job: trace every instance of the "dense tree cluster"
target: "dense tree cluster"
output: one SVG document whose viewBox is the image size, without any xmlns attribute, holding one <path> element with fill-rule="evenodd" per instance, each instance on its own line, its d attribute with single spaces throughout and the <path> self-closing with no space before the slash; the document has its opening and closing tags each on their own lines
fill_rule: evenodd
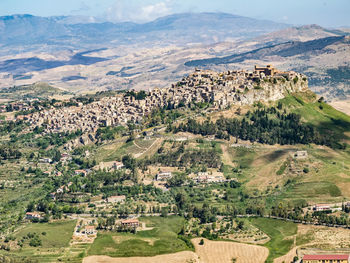
<svg viewBox="0 0 350 263">
<path fill-rule="evenodd" d="M 144 99 L 149 95 L 145 92 L 147 91 L 142 90 L 138 92 L 136 92 L 133 90 L 129 91 L 128 90 L 125 94 L 125 96 L 131 96 L 135 98 L 137 100 L 142 100 Z"/>
<path fill-rule="evenodd" d="M 1 146 L 0 147 L 0 157 L 5 160 L 10 159 L 19 159 L 22 155 L 22 153 L 18 150 L 15 148 L 8 146 L 3 145 Z"/>
<path fill-rule="evenodd" d="M 107 127 L 102 127 L 97 130 L 96 134 L 96 138 L 100 140 L 101 141 L 111 140 L 115 139 L 115 137 L 116 135 L 125 133 L 126 129 L 126 128 L 122 126 L 118 126 L 114 127 L 109 126 Z"/>
<path fill-rule="evenodd" d="M 73 139 L 77 138 L 82 135 L 82 134 L 81 130 L 77 130 L 77 131 L 69 133 L 70 132 L 56 133 L 51 133 L 47 135 L 40 137 L 39 136 L 36 140 L 36 145 L 41 148 L 44 149 L 45 149 L 50 145 L 52 145 L 58 147 L 63 145 Z"/>
<path fill-rule="evenodd" d="M 156 164 L 161 164 L 162 166 L 179 167 L 204 166 L 212 168 L 218 168 L 221 164 L 221 160 L 219 155 L 215 149 L 191 149 L 185 150 L 184 146 L 183 144 L 173 150 L 165 150 L 162 148 L 159 149 L 157 154 L 150 158 L 145 159 L 139 162 L 139 166 L 144 168 L 149 165 Z"/>
<path fill-rule="evenodd" d="M 267 144 L 282 144 L 280 145 L 306 144 L 313 143 L 338 148 L 342 147 L 331 134 L 326 134 L 320 135 L 316 128 L 308 124 L 302 123 L 300 114 L 282 112 L 273 107 L 267 108 L 257 109 L 252 112 L 248 112 L 242 119 L 234 118 L 220 118 L 215 123 L 207 120 L 202 123 L 192 119 L 188 120 L 186 124 L 181 124 L 177 127 L 171 128 L 175 132 L 190 132 L 196 134 L 200 134 L 204 136 L 209 135 L 216 135 L 216 137 L 223 139 L 229 139 L 229 135 L 245 140 Z"/>
</svg>

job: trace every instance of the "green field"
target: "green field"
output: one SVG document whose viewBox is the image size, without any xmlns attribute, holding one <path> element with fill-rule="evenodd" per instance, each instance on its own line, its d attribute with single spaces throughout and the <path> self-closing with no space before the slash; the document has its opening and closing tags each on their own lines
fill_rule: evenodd
<svg viewBox="0 0 350 263">
<path fill-rule="evenodd" d="M 49 223 L 38 223 L 36 224 L 32 223 L 27 225 L 14 234 L 17 242 L 23 240 L 23 247 L 19 249 L 6 252 L 6 256 L 7 255 L 15 257 L 29 258 L 38 262 L 56 262 L 58 258 L 63 257 L 69 245 L 74 229 L 76 222 L 76 220 L 64 221 Z M 37 234 L 42 241 L 42 245 L 37 247 L 33 247 L 29 245 L 29 240 L 24 238 L 29 234 L 27 233 Z"/>
<path fill-rule="evenodd" d="M 292 248 L 294 241 L 293 236 L 297 234 L 297 224 L 290 222 L 266 218 L 249 218 L 250 222 L 268 235 L 272 239 L 263 246 L 268 248 L 270 252 L 266 262 L 273 262 L 273 259 L 277 258 L 284 255 Z"/>
<path fill-rule="evenodd" d="M 179 239 L 177 234 L 181 229 L 185 222 L 183 218 L 172 216 L 167 218 L 153 217 L 141 218 L 141 221 L 145 222 L 148 227 L 154 227 L 152 230 L 140 231 L 136 234 L 124 233 L 100 232 L 88 252 L 88 255 L 106 255 L 114 257 L 143 256 L 153 256 L 157 255 L 177 252 L 192 249 L 183 240 Z"/>
</svg>

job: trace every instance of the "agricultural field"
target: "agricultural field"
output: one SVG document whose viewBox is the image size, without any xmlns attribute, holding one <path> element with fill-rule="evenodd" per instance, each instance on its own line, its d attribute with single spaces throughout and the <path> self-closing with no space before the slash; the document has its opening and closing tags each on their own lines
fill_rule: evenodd
<svg viewBox="0 0 350 263">
<path fill-rule="evenodd" d="M 13 233 L 12 239 L 9 243 L 11 249 L 6 255 L 23 258 L 28 258 L 36 260 L 39 262 L 50 262 L 55 261 L 59 258 L 65 258 L 73 232 L 76 221 L 74 220 L 70 220 L 68 221 L 60 221 L 49 223 L 35 223 L 29 224 Z"/>
<path fill-rule="evenodd" d="M 203 238 L 204 244 L 200 245 L 201 238 L 197 238 L 192 240 L 195 246 L 195 250 L 200 259 L 200 262 L 207 263 L 230 263 L 234 262 L 255 263 L 259 263 L 264 262 L 268 256 L 269 252 L 267 248 L 261 246 L 251 245 L 233 242 L 221 241 L 211 241 Z"/>
<path fill-rule="evenodd" d="M 141 221 L 145 222 L 147 227 L 154 228 L 150 230 L 140 231 L 135 234 L 127 233 L 100 232 L 88 251 L 88 255 L 105 255 L 113 257 L 151 256 L 163 254 L 173 253 L 186 250 L 193 250 L 189 241 L 185 242 L 184 239 L 178 238 L 178 234 L 181 230 L 185 222 L 183 218 L 172 216 L 167 218 L 154 217 L 140 218 Z"/>
<path fill-rule="evenodd" d="M 294 223 L 290 222 L 286 222 L 278 220 L 273 219 L 261 218 L 249 218 L 249 221 L 258 228 L 269 236 L 270 240 L 263 245 L 269 249 L 269 255 L 265 262 L 273 262 L 273 259 L 284 255 L 289 252 L 292 247 L 294 243 L 295 236 L 297 232 L 298 225 Z"/>
</svg>

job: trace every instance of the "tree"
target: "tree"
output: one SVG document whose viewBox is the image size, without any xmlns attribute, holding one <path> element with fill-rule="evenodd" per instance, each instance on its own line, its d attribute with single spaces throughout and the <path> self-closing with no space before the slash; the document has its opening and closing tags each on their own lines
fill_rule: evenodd
<svg viewBox="0 0 350 263">
<path fill-rule="evenodd" d="M 129 169 L 133 171 L 136 169 L 136 160 L 129 154 L 127 155 L 126 155 L 122 157 L 122 161 L 124 165 L 127 169 Z"/>
<path fill-rule="evenodd" d="M 161 210 L 161 217 L 167 217 L 168 215 L 168 207 L 162 207 Z"/>
<path fill-rule="evenodd" d="M 183 210 L 186 206 L 188 201 L 187 199 L 187 196 L 184 191 L 177 193 L 175 197 L 176 204 L 179 210 Z"/>
<path fill-rule="evenodd" d="M 57 148 L 54 152 L 53 157 L 53 161 L 55 162 L 59 162 L 61 158 L 61 153 Z"/>
<path fill-rule="evenodd" d="M 35 204 L 34 201 L 31 201 L 27 206 L 27 207 L 26 211 L 29 212 L 33 212 L 35 208 Z"/>
<path fill-rule="evenodd" d="M 199 243 L 199 245 L 204 245 L 204 239 L 201 239 Z"/>
</svg>

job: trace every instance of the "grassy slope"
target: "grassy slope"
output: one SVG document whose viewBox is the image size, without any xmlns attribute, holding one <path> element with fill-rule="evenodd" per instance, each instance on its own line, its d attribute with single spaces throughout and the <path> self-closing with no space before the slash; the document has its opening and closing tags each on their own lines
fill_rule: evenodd
<svg viewBox="0 0 350 263">
<path fill-rule="evenodd" d="M 290 95 L 285 98 L 280 100 L 285 107 L 289 110 L 296 113 L 301 115 L 304 121 L 313 125 L 322 133 L 326 133 L 333 132 L 335 136 L 340 139 L 344 138 L 348 139 L 350 138 L 343 134 L 346 132 L 350 132 L 350 116 L 338 111 L 331 106 L 325 103 L 319 103 L 311 93 L 304 93 L 300 94 L 295 94 L 294 96 Z"/>
<path fill-rule="evenodd" d="M 186 250 L 190 250 L 190 249 L 185 242 L 177 238 L 177 234 L 181 229 L 184 223 L 184 218 L 172 216 L 167 218 L 153 217 L 141 218 L 141 221 L 146 222 L 147 226 L 154 227 L 153 230 L 141 231 L 136 234 L 103 232 L 99 234 L 88 252 L 89 255 L 106 255 L 114 257 L 143 256 L 153 256 L 161 254 L 172 253 Z"/>
<path fill-rule="evenodd" d="M 273 259 L 285 255 L 292 247 L 294 240 L 292 236 L 297 234 L 297 224 L 290 222 L 286 222 L 278 220 L 265 218 L 249 218 L 250 222 L 268 235 L 272 239 L 263 246 L 268 248 L 270 252 L 266 262 L 273 262 Z"/>
</svg>

